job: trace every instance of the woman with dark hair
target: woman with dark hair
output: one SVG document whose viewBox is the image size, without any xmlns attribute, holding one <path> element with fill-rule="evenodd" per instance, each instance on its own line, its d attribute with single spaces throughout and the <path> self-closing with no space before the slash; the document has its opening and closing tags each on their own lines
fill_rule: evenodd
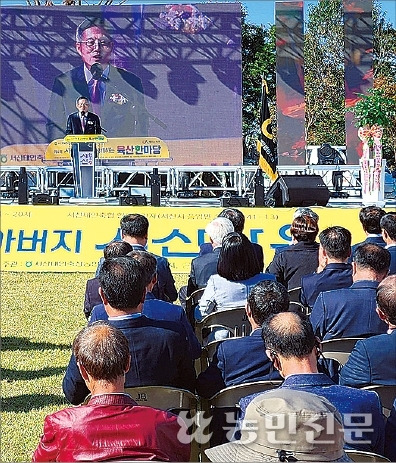
<svg viewBox="0 0 396 463">
<path fill-rule="evenodd" d="M 302 215 L 293 219 L 290 229 L 293 246 L 289 246 L 276 255 L 273 260 L 267 268 L 266 271 L 276 275 L 276 279 L 281 283 L 289 290 L 295 288 L 301 287 L 301 276 L 315 272 L 318 267 L 318 257 L 319 245 L 315 240 L 319 231 L 317 219 L 309 215 Z"/>
<path fill-rule="evenodd" d="M 222 310 L 244 306 L 250 290 L 254 285 L 263 280 L 275 280 L 275 275 L 261 273 L 261 268 L 252 244 L 244 234 L 233 232 L 225 236 L 222 243 L 217 266 L 217 274 L 210 276 L 196 312 L 196 318 L 199 319 L 207 315 L 216 310 Z"/>
</svg>

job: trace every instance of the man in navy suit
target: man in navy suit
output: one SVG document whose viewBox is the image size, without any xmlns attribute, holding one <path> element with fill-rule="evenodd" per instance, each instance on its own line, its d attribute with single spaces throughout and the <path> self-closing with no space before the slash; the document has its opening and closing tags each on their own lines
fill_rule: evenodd
<svg viewBox="0 0 396 463">
<path fill-rule="evenodd" d="M 387 213 L 382 208 L 375 206 L 368 206 L 362 208 L 359 213 L 359 219 L 366 235 L 365 241 L 352 245 L 352 258 L 358 246 L 365 243 L 373 243 L 383 247 L 385 247 L 386 244 L 382 237 L 381 233 L 380 220 Z"/>
<path fill-rule="evenodd" d="M 79 96 L 76 101 L 76 105 L 77 111 L 72 113 L 68 116 L 67 123 L 66 134 L 101 134 L 101 128 L 100 121 L 99 117 L 95 114 L 88 111 L 89 107 L 89 103 L 88 98 L 83 96 Z"/>
<path fill-rule="evenodd" d="M 132 251 L 127 254 L 138 261 L 143 267 L 146 273 L 146 293 L 142 313 L 148 318 L 156 320 L 165 320 L 178 322 L 182 324 L 188 341 L 191 355 L 194 360 L 200 358 L 202 350 L 201 346 L 193 330 L 192 326 L 188 320 L 185 312 L 182 307 L 162 300 L 156 299 L 152 293 L 153 288 L 156 284 L 157 280 L 157 262 L 154 255 L 145 251 Z M 108 320 L 108 315 L 101 300 L 97 304 L 93 309 L 89 321 L 90 324 L 98 320 Z M 97 280 L 97 290 L 99 290 L 99 280 Z"/>
<path fill-rule="evenodd" d="M 389 274 L 396 274 L 396 213 L 392 212 L 385 215 L 381 218 L 380 224 L 383 238 L 386 244 L 386 248 L 390 252 L 391 256 L 391 263 L 390 265 Z"/>
<path fill-rule="evenodd" d="M 224 217 L 217 217 L 205 227 L 205 231 L 209 236 L 213 250 L 213 252 L 204 254 L 193 259 L 191 263 L 191 269 L 187 287 L 187 297 L 195 291 L 206 286 L 210 276 L 217 273 L 217 264 L 223 239 L 227 234 L 234 231 L 234 227 L 231 221 Z M 181 288 L 179 296 L 183 297 L 183 288 Z"/>
<path fill-rule="evenodd" d="M 366 243 L 359 246 L 356 250 L 352 264 L 353 272 L 353 283 L 351 287 L 323 292 L 319 294 L 314 305 L 310 318 L 315 334 L 322 340 L 345 337 L 365 337 L 385 333 L 388 326 L 376 315 L 376 290 L 380 282 L 387 276 L 390 263 L 390 255 L 388 250 L 375 244 Z"/>
<path fill-rule="evenodd" d="M 141 79 L 134 74 L 123 69 L 112 66 L 110 62 L 114 49 L 114 42 L 101 17 L 87 18 L 77 27 L 75 49 L 82 59 L 83 64 L 57 77 L 54 82 L 51 97 L 47 124 L 48 140 L 63 138 L 65 134 L 63 128 L 68 114 L 72 113 L 76 98 L 80 95 L 88 97 L 92 104 L 95 113 L 100 115 L 103 126 L 106 130 L 109 137 L 121 137 L 144 136 L 148 134 L 149 116 L 145 106 L 143 88 Z"/>
<path fill-rule="evenodd" d="M 250 336 L 222 341 L 217 348 L 212 361 L 207 369 L 199 374 L 196 387 L 198 394 L 202 397 L 208 398 L 225 387 L 248 382 L 266 380 L 277 380 L 281 379 L 280 375 L 272 369 L 272 364 L 270 360 L 265 354 L 265 345 L 261 337 L 261 325 L 269 315 L 289 310 L 289 298 L 286 288 L 278 282 L 265 280 L 255 285 L 248 296 L 246 307 L 247 318 L 252 328 Z"/>
<path fill-rule="evenodd" d="M 319 235 L 319 267 L 316 273 L 306 275 L 301 278 L 301 287 L 300 300 L 303 305 L 312 309 L 317 297 L 320 292 L 335 289 L 343 288 L 351 286 L 353 282 L 352 277 L 352 266 L 348 261 L 351 254 L 351 234 L 349 230 L 339 226 L 332 226 L 322 231 Z"/>
<path fill-rule="evenodd" d="M 384 446 L 384 421 L 382 413 L 382 409 L 378 395 L 374 392 L 341 386 L 335 383 L 327 376 L 317 371 L 317 360 L 320 355 L 320 345 L 315 337 L 309 320 L 301 314 L 289 312 L 272 315 L 264 321 L 262 334 L 265 342 L 267 355 L 272 361 L 274 366 L 285 379 L 280 388 L 294 389 L 317 394 L 326 398 L 340 411 L 344 418 L 345 436 L 345 448 L 351 448 L 383 454 Z M 243 419 L 247 406 L 259 393 L 242 398 L 239 403 L 241 410 L 241 420 Z"/>
<path fill-rule="evenodd" d="M 355 387 L 361 387 L 375 384 L 396 385 L 396 275 L 389 275 L 378 285 L 376 298 L 377 304 L 377 313 L 380 319 L 384 321 L 388 326 L 388 330 L 386 334 L 377 335 L 357 342 L 347 362 L 341 371 L 340 380 L 340 384 Z"/>
<path fill-rule="evenodd" d="M 224 217 L 229 219 L 232 223 L 234 227 L 234 231 L 242 234 L 244 229 L 245 221 L 245 217 L 243 213 L 239 209 L 233 208 L 226 208 L 219 213 L 218 217 Z M 264 256 L 262 246 L 257 243 L 252 243 L 253 247 L 261 268 L 261 272 L 264 268 Z M 211 243 L 203 243 L 200 247 L 199 257 L 207 253 L 213 252 L 213 247 Z"/>
<path fill-rule="evenodd" d="M 100 286 L 100 292 L 108 317 L 108 322 L 122 331 L 128 340 L 132 360 L 130 369 L 126 375 L 125 387 L 130 387 L 142 385 L 156 385 L 171 386 L 188 389 L 194 391 L 195 387 L 195 373 L 185 332 L 180 323 L 168 321 L 148 319 L 142 312 L 142 308 L 146 291 L 146 271 L 138 261 L 130 257 L 124 256 L 110 259 L 104 261 L 99 274 Z M 67 399 L 73 404 L 81 404 L 89 392 L 86 385 L 79 371 L 75 356 L 72 355 L 63 380 L 63 390 Z"/>
</svg>

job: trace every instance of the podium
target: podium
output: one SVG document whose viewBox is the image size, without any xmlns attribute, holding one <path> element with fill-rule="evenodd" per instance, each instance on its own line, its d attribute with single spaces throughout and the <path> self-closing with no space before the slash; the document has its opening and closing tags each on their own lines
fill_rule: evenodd
<svg viewBox="0 0 396 463">
<path fill-rule="evenodd" d="M 74 178 L 74 192 L 76 198 L 91 198 L 96 197 L 95 178 L 95 160 L 97 156 L 97 143 L 104 143 L 108 140 L 104 135 L 98 134 L 91 134 L 89 135 L 67 135 L 64 139 L 65 142 L 69 143 L 72 161 Z"/>
</svg>

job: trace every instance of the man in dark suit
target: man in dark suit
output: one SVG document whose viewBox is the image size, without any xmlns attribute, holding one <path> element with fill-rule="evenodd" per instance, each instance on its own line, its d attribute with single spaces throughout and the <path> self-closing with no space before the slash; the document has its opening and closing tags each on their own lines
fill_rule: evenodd
<svg viewBox="0 0 396 463">
<path fill-rule="evenodd" d="M 383 247 L 385 247 L 386 244 L 382 237 L 381 233 L 380 220 L 387 213 L 382 208 L 375 206 L 368 206 L 362 208 L 359 213 L 359 219 L 366 235 L 366 239 L 362 242 L 352 245 L 352 259 L 358 246 L 365 243 L 373 243 Z"/>
<path fill-rule="evenodd" d="M 384 321 L 388 326 L 388 330 L 386 334 L 377 335 L 357 342 L 347 362 L 341 371 L 340 380 L 340 384 L 355 387 L 361 387 L 373 384 L 396 385 L 396 275 L 390 275 L 383 280 L 378 286 L 376 295 L 377 307 L 377 313 L 380 319 Z"/>
<path fill-rule="evenodd" d="M 76 98 L 81 94 L 89 97 L 95 113 L 99 115 L 109 137 L 123 137 L 144 136 L 148 135 L 148 113 L 145 106 L 142 82 L 137 76 L 123 69 L 112 66 L 110 62 L 113 53 L 114 43 L 102 19 L 98 18 L 87 18 L 77 27 L 75 48 L 83 61 L 82 65 L 57 77 L 54 82 L 50 102 L 47 125 L 48 141 L 65 137 L 65 132 L 63 128 L 67 117 L 73 110 Z"/>
<path fill-rule="evenodd" d="M 72 113 L 68 117 L 67 122 L 66 133 L 67 135 L 72 134 L 74 135 L 79 134 L 101 134 L 101 128 L 100 121 L 99 117 L 95 114 L 88 111 L 89 107 L 89 103 L 88 98 L 83 96 L 79 96 L 76 101 L 76 105 L 77 111 Z"/>
<path fill-rule="evenodd" d="M 392 212 L 385 215 L 381 218 L 380 224 L 382 232 L 382 236 L 386 244 L 386 249 L 390 252 L 391 256 L 391 262 L 389 272 L 389 274 L 396 274 L 396 213 Z"/>
<path fill-rule="evenodd" d="M 352 265 L 347 262 L 351 254 L 351 233 L 343 227 L 337 226 L 332 226 L 322 231 L 319 235 L 319 264 L 318 271 L 314 273 L 306 275 L 301 278 L 301 287 L 300 300 L 303 305 L 312 309 L 317 297 L 320 292 L 335 289 L 348 287 L 352 285 Z"/>
<path fill-rule="evenodd" d="M 218 217 L 224 217 L 229 219 L 232 223 L 234 227 L 234 231 L 242 234 L 244 229 L 245 221 L 245 217 L 243 213 L 239 209 L 233 208 L 226 208 L 219 213 Z M 252 243 L 253 247 L 262 271 L 264 268 L 264 256 L 262 246 L 257 243 Z M 213 247 L 211 243 L 203 243 L 200 247 L 199 257 L 207 253 L 213 252 Z"/>
<path fill-rule="evenodd" d="M 144 385 L 156 385 L 171 386 L 188 389 L 194 391 L 195 387 L 195 373 L 185 332 L 180 323 L 149 319 L 141 313 L 146 290 L 146 273 L 142 265 L 136 260 L 131 257 L 124 256 L 110 259 L 104 261 L 99 274 L 100 286 L 100 292 L 108 317 L 108 322 L 113 326 L 120 329 L 128 339 L 132 360 L 130 369 L 126 375 L 125 387 Z M 72 355 L 63 380 L 63 390 L 67 399 L 73 404 L 81 404 L 89 392 L 86 385 L 79 371 L 75 356 Z"/>
<path fill-rule="evenodd" d="M 386 249 L 375 244 L 366 243 L 359 246 L 356 250 L 352 264 L 353 280 L 352 287 L 322 292 L 318 296 L 314 305 L 310 318 L 315 334 L 322 340 L 345 337 L 365 337 L 385 333 L 387 329 L 386 324 L 376 315 L 376 290 L 380 282 L 385 278 L 388 273 L 390 261 L 390 254 Z"/>
<path fill-rule="evenodd" d="M 187 287 L 187 297 L 195 291 L 206 286 L 210 276 L 217 273 L 217 264 L 223 239 L 227 234 L 234 231 L 234 227 L 232 223 L 229 219 L 222 217 L 217 217 L 205 227 L 205 231 L 209 236 L 213 250 L 213 252 L 204 254 L 193 259 L 191 265 L 191 269 Z M 181 294 L 182 298 L 180 300 L 185 300 L 185 297 Z M 180 292 L 183 293 L 182 287 Z"/>
<path fill-rule="evenodd" d="M 88 319 L 94 306 L 102 304 L 102 300 L 99 293 L 99 280 L 96 276 L 95 278 L 89 279 L 86 284 L 86 288 L 84 300 L 84 313 L 87 319 Z M 113 241 L 107 244 L 103 251 L 104 259 L 116 257 L 124 256 L 133 250 L 132 246 L 125 241 L 120 240 L 118 241 Z"/>
<path fill-rule="evenodd" d="M 276 281 L 262 281 L 254 286 L 248 296 L 246 307 L 246 314 L 252 329 L 250 336 L 222 341 L 218 346 L 211 362 L 206 370 L 200 373 L 197 379 L 197 392 L 202 397 L 209 398 L 225 387 L 248 382 L 266 380 L 277 380 L 281 379 L 280 375 L 272 369 L 272 363 L 265 353 L 265 345 L 261 336 L 261 327 L 264 320 L 271 314 L 287 311 L 289 307 L 289 298 L 286 288 Z"/>
</svg>

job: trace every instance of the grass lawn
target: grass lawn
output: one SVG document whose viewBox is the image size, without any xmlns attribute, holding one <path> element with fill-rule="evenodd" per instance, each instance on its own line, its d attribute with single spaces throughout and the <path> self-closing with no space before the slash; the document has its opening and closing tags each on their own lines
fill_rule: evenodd
<svg viewBox="0 0 396 463">
<path fill-rule="evenodd" d="M 46 415 L 69 405 L 62 393 L 62 378 L 71 353 L 71 344 L 76 334 L 87 323 L 83 311 L 83 303 L 86 280 L 92 276 L 88 273 L 30 273 L 2 272 L 1 277 L 1 355 L 2 381 L 1 398 L 1 462 L 18 462 L 31 461 L 32 453 L 37 445 L 43 428 L 43 420 Z M 175 274 L 176 288 L 186 284 L 186 274 Z"/>
</svg>

